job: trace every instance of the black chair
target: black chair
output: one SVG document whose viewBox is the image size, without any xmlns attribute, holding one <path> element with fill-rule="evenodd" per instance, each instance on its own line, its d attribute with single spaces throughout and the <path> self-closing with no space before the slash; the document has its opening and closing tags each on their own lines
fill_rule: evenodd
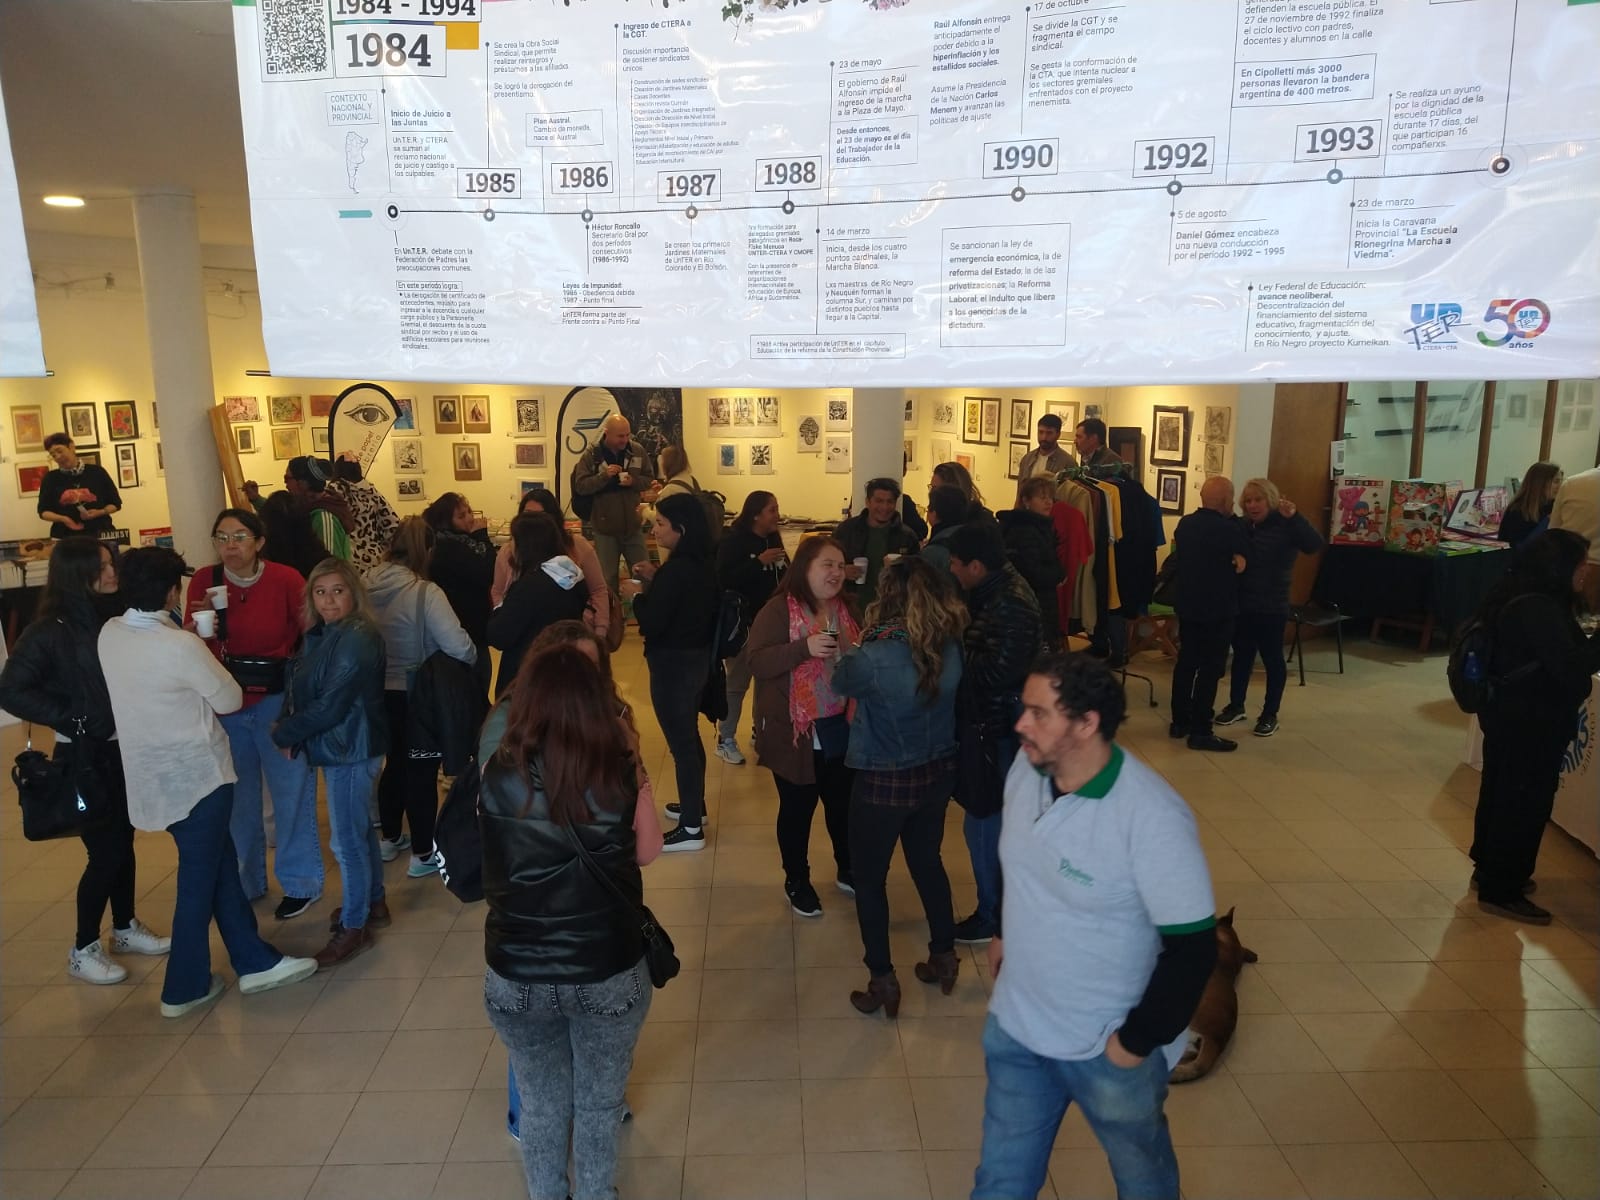
<svg viewBox="0 0 1600 1200">
<path fill-rule="evenodd" d="M 1303 626 L 1321 629 L 1332 627 L 1335 633 L 1338 659 L 1338 674 L 1344 674 L 1342 631 L 1343 623 L 1353 618 L 1342 612 L 1337 604 L 1332 602 L 1322 603 L 1314 601 L 1303 605 L 1291 605 L 1290 618 L 1294 625 L 1294 635 L 1287 661 L 1294 661 L 1298 653 L 1299 686 L 1305 686 L 1305 671 L 1301 632 Z"/>
</svg>

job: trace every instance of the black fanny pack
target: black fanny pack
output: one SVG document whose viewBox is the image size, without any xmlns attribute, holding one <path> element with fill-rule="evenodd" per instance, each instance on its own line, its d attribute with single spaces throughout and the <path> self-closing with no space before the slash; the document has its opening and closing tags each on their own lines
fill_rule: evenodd
<svg viewBox="0 0 1600 1200">
<path fill-rule="evenodd" d="M 273 657 L 243 657 L 224 654 L 221 663 L 246 694 L 270 695 L 284 692 L 288 659 Z"/>
</svg>

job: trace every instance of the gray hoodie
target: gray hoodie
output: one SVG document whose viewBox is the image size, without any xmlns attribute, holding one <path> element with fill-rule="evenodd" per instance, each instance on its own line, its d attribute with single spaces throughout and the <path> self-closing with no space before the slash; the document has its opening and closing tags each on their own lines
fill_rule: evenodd
<svg viewBox="0 0 1600 1200">
<path fill-rule="evenodd" d="M 406 691 L 409 677 L 433 651 L 439 650 L 469 666 L 476 660 L 476 649 L 455 615 L 443 591 L 434 583 L 421 581 L 407 566 L 386 561 L 374 568 L 364 578 L 374 609 L 374 617 L 383 635 L 387 657 L 385 690 Z M 419 629 L 417 620 L 419 596 L 421 600 L 423 628 Z"/>
</svg>

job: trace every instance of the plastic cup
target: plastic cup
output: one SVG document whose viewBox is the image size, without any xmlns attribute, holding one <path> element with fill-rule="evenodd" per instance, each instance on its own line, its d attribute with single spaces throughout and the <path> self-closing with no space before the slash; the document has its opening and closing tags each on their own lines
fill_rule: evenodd
<svg viewBox="0 0 1600 1200">
<path fill-rule="evenodd" d="M 853 564 L 861 574 L 862 578 L 866 575 L 868 568 L 868 559 L 865 555 L 853 559 Z"/>
<path fill-rule="evenodd" d="M 204 639 L 210 639 L 214 637 L 216 632 L 216 615 L 215 611 L 201 610 L 193 613 L 193 620 L 197 634 Z"/>
<path fill-rule="evenodd" d="M 205 590 L 212 610 L 221 611 L 227 609 L 228 605 L 227 585 L 219 585 Z"/>
<path fill-rule="evenodd" d="M 884 555 L 884 564 L 887 566 L 899 561 L 903 555 L 897 553 L 891 552 Z"/>
</svg>

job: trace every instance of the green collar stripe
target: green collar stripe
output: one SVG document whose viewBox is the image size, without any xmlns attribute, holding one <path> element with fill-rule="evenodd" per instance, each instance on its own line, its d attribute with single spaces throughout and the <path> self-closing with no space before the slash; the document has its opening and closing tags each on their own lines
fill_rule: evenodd
<svg viewBox="0 0 1600 1200">
<path fill-rule="evenodd" d="M 1124 754 L 1120 747 L 1113 743 L 1111 750 L 1111 756 L 1106 766 L 1080 788 L 1076 789 L 1076 795 L 1089 799 L 1100 799 L 1105 797 L 1112 789 L 1117 779 L 1124 760 Z"/>
<path fill-rule="evenodd" d="M 1215 916 L 1208 916 L 1199 920 L 1182 924 L 1158 926 L 1158 933 L 1164 936 L 1178 936 L 1202 932 L 1213 928 L 1217 925 Z"/>
</svg>

